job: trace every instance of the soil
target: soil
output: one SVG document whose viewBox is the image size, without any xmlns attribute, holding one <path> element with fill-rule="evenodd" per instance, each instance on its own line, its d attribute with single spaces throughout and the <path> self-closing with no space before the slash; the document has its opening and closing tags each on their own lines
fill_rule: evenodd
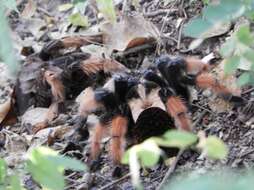
<svg viewBox="0 0 254 190">
<path fill-rule="evenodd" d="M 209 105 L 209 97 L 205 96 L 202 91 L 197 91 L 197 97 L 192 103 L 190 110 L 191 119 L 195 125 L 195 131 L 203 131 L 208 135 L 215 135 L 221 138 L 227 145 L 229 149 L 229 154 L 226 159 L 219 161 L 211 161 L 193 150 L 188 150 L 183 154 L 178 162 L 174 175 L 185 172 L 194 172 L 200 175 L 212 170 L 224 168 L 245 168 L 249 169 L 253 167 L 254 155 L 254 124 L 250 121 L 240 121 L 238 117 L 239 113 L 238 108 L 232 108 L 220 113 L 212 110 Z M 161 51 L 166 52 L 171 55 L 194 55 L 201 58 L 211 53 L 215 55 L 214 63 L 218 65 L 220 61 L 219 50 L 220 46 L 231 33 L 232 29 L 222 35 L 207 39 L 195 50 L 188 50 L 189 45 L 193 39 L 186 37 L 182 34 L 182 26 L 192 18 L 198 16 L 201 11 L 203 6 L 202 1 L 194 1 L 174 0 L 166 6 L 161 1 L 151 0 L 142 0 L 141 10 L 144 14 L 146 18 L 156 25 L 165 37 L 163 38 Z M 70 27 L 64 32 L 70 35 L 77 30 L 75 27 L 71 27 L 66 24 L 68 14 L 55 11 L 60 4 L 68 2 L 63 0 L 52 1 L 46 0 L 35 0 L 40 8 L 33 15 L 33 19 L 43 20 L 47 17 L 54 17 L 58 19 L 58 23 L 51 27 L 46 27 L 42 24 L 41 29 L 33 25 L 16 13 L 12 12 L 9 17 L 14 39 L 19 38 L 23 40 L 29 39 L 34 49 L 40 49 L 50 38 L 54 38 L 55 34 L 59 34 L 61 29 Z M 119 172 L 109 159 L 107 145 L 109 140 L 105 139 L 104 148 L 101 154 L 101 162 L 95 172 L 66 172 L 67 185 L 66 189 L 99 189 L 103 187 L 105 189 L 115 189 L 130 190 L 134 189 L 131 184 L 130 178 L 124 175 L 129 173 L 127 165 L 121 172 L 121 176 L 125 176 L 122 180 L 109 187 L 105 186 L 118 179 L 111 176 Z M 23 118 L 19 118 L 18 123 L 14 125 L 5 127 L 4 132 L 0 132 L 0 153 L 1 157 L 9 158 L 13 157 L 13 148 L 11 154 L 5 143 L 7 134 L 12 137 L 17 144 L 16 134 L 24 139 L 31 135 L 21 122 Z M 150 169 L 142 170 L 141 175 L 144 189 L 157 189 L 169 167 L 162 163 Z M 89 144 L 87 140 L 81 142 L 75 149 L 67 137 L 63 140 L 55 142 L 51 147 L 57 150 L 66 150 L 69 146 L 72 151 L 65 151 L 67 155 L 74 156 L 86 161 L 89 154 Z M 16 82 L 13 80 L 5 80 L 4 73 L 7 69 L 2 65 L 0 65 L 0 98 L 0 103 L 4 103 L 10 93 L 12 85 Z M 60 116 L 53 126 L 57 126 L 62 125 L 67 127 L 75 117 L 77 110 L 75 103 L 71 102 L 68 108 L 68 112 Z M 30 176 L 25 176 L 23 181 L 27 189 L 40 189 L 32 180 Z M 250 87 L 245 87 L 242 91 L 243 96 L 247 99 L 251 99 L 254 95 Z M 154 59 L 154 53 L 150 51 L 137 53 L 148 55 L 148 59 Z M 136 61 L 140 58 L 135 54 L 129 54 L 127 58 Z M 160 11 L 166 10 L 175 10 L 170 14 L 156 14 Z M 23 10 L 27 1 L 20 1 L 19 10 Z M 19 160 L 15 160 L 14 164 L 10 167 L 20 168 L 20 164 Z M 29 147 L 21 147 L 19 152 L 26 151 Z M 178 26 L 179 19 L 185 20 Z M 25 57 L 19 56 L 22 63 Z M 31 28 L 38 31 L 34 33 L 31 32 Z M 91 20 L 95 18 L 90 17 Z"/>
</svg>

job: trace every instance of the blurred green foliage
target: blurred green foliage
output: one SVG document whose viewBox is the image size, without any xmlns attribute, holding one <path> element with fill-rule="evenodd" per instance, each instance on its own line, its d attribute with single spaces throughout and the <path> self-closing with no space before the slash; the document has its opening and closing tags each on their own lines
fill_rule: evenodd
<svg viewBox="0 0 254 190">
<path fill-rule="evenodd" d="M 164 154 L 160 147 L 173 147 L 181 149 L 186 149 L 189 147 L 195 148 L 199 150 L 204 153 L 208 157 L 214 159 L 222 159 L 227 156 L 228 150 L 225 144 L 218 138 L 214 136 L 210 136 L 206 138 L 200 138 L 195 134 L 188 132 L 176 130 L 170 130 L 161 137 L 153 137 L 146 140 L 142 144 L 135 145 L 125 152 L 122 161 L 123 164 L 129 164 L 131 171 L 133 184 L 137 188 L 141 189 L 140 184 L 139 174 L 139 170 L 141 166 L 146 167 L 151 167 L 157 164 L 160 157 Z"/>
<path fill-rule="evenodd" d="M 63 190 L 65 186 L 65 182 L 63 173 L 65 169 L 68 169 L 76 171 L 83 171 L 87 168 L 80 161 L 67 157 L 61 156 L 55 151 L 51 149 L 44 147 L 39 147 L 34 149 L 28 154 L 28 158 L 26 162 L 26 167 L 24 171 L 30 173 L 33 178 L 43 189 L 52 190 Z M 0 189 L 17 190 L 21 190 L 25 189 L 22 186 L 18 175 L 8 175 L 6 162 L 2 159 L 0 159 Z M 13 170 L 12 173 L 16 173 Z"/>
<path fill-rule="evenodd" d="M 220 0 L 219 3 L 215 3 L 209 2 L 207 6 L 205 6 L 200 17 L 191 19 L 191 21 L 185 26 L 184 30 L 184 34 L 191 37 L 205 39 L 207 34 L 219 25 L 226 24 L 239 18 L 243 16 L 250 19 L 250 22 L 254 20 L 254 0 Z M 225 61 L 225 74 L 232 74 L 238 69 L 244 70 L 243 74 L 239 77 L 238 82 L 239 85 L 254 84 L 254 52 L 253 48 L 254 42 L 254 38 L 249 26 L 242 26 L 238 29 L 237 29 L 221 48 L 221 54 Z"/>
<path fill-rule="evenodd" d="M 253 177 L 254 177 L 253 173 L 239 173 L 239 171 L 235 171 L 225 170 L 223 171 L 211 172 L 207 174 L 197 175 L 199 174 L 193 175 L 194 174 L 188 176 L 184 175 L 185 176 L 178 176 L 175 179 L 171 180 L 172 182 L 164 187 L 163 190 L 167 190 L 171 189 L 176 190 L 252 190 L 254 186 L 254 184 Z"/>
<path fill-rule="evenodd" d="M 114 24 L 116 21 L 116 14 L 113 0 L 96 0 L 97 4 L 99 10 L 107 20 Z"/>
<path fill-rule="evenodd" d="M 10 37 L 10 32 L 6 16 L 5 17 L 5 12 L 7 8 L 14 10 L 17 10 L 16 5 L 16 1 L 14 0 L 7 0 L 5 1 L 1 1 L 0 4 L 0 48 L 0 57 L 3 62 L 7 65 L 11 73 L 14 77 L 16 75 L 18 70 L 19 70 L 19 65 L 15 57 L 15 54 L 13 48 L 12 41 Z"/>
</svg>

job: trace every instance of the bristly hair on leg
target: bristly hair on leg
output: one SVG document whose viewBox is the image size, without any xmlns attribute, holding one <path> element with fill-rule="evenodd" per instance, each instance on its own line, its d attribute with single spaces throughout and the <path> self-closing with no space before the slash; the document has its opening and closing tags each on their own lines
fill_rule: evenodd
<svg viewBox="0 0 254 190">
<path fill-rule="evenodd" d="M 108 127 L 104 124 L 100 122 L 98 122 L 95 126 L 94 133 L 92 138 L 91 153 L 91 157 L 93 160 L 97 159 L 100 152 L 100 144 L 103 137 L 106 132 L 107 128 Z"/>
<path fill-rule="evenodd" d="M 119 115 L 112 119 L 111 138 L 112 136 L 110 150 L 113 160 L 113 161 L 115 164 L 119 164 L 121 161 L 122 156 L 124 151 L 125 141 L 125 136 L 127 131 L 128 123 L 128 119 L 125 117 Z"/>
<path fill-rule="evenodd" d="M 167 110 L 170 115 L 174 118 L 175 122 L 175 124 L 179 129 L 187 131 L 191 131 L 192 130 L 191 127 L 190 122 L 191 124 L 187 111 L 187 109 L 184 103 L 181 99 L 180 97 L 175 96 L 171 96 L 167 99 L 166 104 Z"/>
</svg>

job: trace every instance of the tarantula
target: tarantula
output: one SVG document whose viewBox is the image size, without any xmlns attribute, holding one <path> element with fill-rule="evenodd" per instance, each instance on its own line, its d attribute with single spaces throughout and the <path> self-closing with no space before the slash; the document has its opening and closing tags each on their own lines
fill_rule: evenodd
<svg viewBox="0 0 254 190">
<path fill-rule="evenodd" d="M 85 124 L 89 115 L 94 112 L 98 113 L 99 120 L 95 126 L 91 146 L 91 158 L 96 160 L 100 151 L 100 142 L 104 134 L 110 129 L 111 133 L 111 146 L 110 150 L 114 163 L 120 163 L 123 152 L 126 137 L 132 145 L 141 142 L 147 138 L 153 136 L 161 135 L 170 128 L 177 128 L 181 130 L 192 131 L 191 121 L 188 115 L 188 110 L 190 95 L 188 86 L 196 86 L 203 89 L 210 88 L 220 96 L 225 99 L 240 105 L 246 102 L 240 97 L 232 95 L 231 91 L 221 84 L 207 72 L 210 66 L 201 61 L 193 58 L 176 58 L 172 59 L 167 55 L 163 55 L 157 58 L 152 66 L 144 71 L 131 71 L 120 63 L 114 60 L 91 57 L 90 54 L 78 52 L 70 53 L 62 55 L 58 50 L 71 47 L 78 48 L 89 43 L 94 40 L 100 42 L 101 36 L 88 37 L 71 37 L 53 41 L 45 45 L 45 46 L 39 54 L 39 58 L 35 55 L 30 57 L 27 62 L 36 62 L 36 64 L 25 64 L 20 74 L 16 91 L 23 94 L 16 97 L 21 113 L 31 104 L 37 104 L 50 105 L 50 107 L 47 120 L 35 127 L 35 132 L 43 128 L 47 127 L 48 123 L 55 118 L 67 98 L 71 99 L 76 96 L 85 88 L 80 106 L 77 122 L 80 126 Z M 101 87 L 97 82 L 99 76 L 102 85 L 109 76 L 113 76 Z M 33 96 L 34 102 L 24 106 L 25 100 L 29 100 Z M 31 78 L 27 79 L 28 73 L 32 73 Z M 39 85 L 41 91 L 35 93 Z M 26 79 L 26 83 L 21 82 Z"/>
<path fill-rule="evenodd" d="M 200 88 L 210 88 L 224 99 L 239 104 L 243 104 L 244 100 L 240 97 L 232 95 L 229 89 L 222 85 L 207 72 L 209 66 L 199 60 L 191 58 L 181 58 L 171 59 L 168 55 L 164 55 L 157 58 L 153 66 L 144 72 L 140 74 L 126 73 L 114 76 L 101 88 L 93 89 L 88 87 L 84 92 L 80 106 L 79 115 L 85 118 L 90 114 L 98 110 L 102 110 L 102 114 L 99 115 L 99 120 L 95 127 L 91 145 L 91 159 L 96 160 L 100 151 L 100 142 L 103 136 L 110 130 L 111 138 L 110 152 L 114 163 L 119 165 L 124 150 L 125 138 L 129 139 L 132 144 L 140 143 L 148 137 L 161 135 L 169 129 L 176 127 L 181 130 L 192 131 L 190 119 L 188 115 L 188 104 L 190 97 L 188 86 L 195 85 Z M 150 113 L 160 113 L 156 119 L 149 123 L 149 120 L 156 116 Z M 151 118 L 147 118 L 148 114 Z"/>
</svg>

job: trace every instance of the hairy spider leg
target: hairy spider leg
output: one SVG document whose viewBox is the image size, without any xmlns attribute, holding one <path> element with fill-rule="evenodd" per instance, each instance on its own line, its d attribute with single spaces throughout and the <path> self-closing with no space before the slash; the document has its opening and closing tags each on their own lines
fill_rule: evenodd
<svg viewBox="0 0 254 190">
<path fill-rule="evenodd" d="M 210 74 L 208 73 L 201 73 L 195 77 L 195 83 L 199 88 L 204 89 L 210 89 L 221 97 L 227 101 L 234 103 L 236 105 L 243 105 L 245 102 L 243 98 L 232 94 L 232 91 L 222 84 L 215 78 Z"/>
<path fill-rule="evenodd" d="M 156 74 L 151 71 L 147 72 L 146 71 L 144 78 L 147 80 L 152 81 L 156 83 L 160 86 L 161 86 L 161 90 L 159 92 L 160 97 L 164 103 L 166 107 L 168 114 L 174 118 L 175 124 L 178 128 L 182 130 L 191 131 L 190 123 L 191 124 L 187 111 L 187 108 L 184 102 L 181 97 L 177 96 L 175 90 L 168 85 L 168 81 L 166 81 L 162 78 Z"/>
<path fill-rule="evenodd" d="M 100 144 L 104 134 L 106 133 L 107 127 L 109 125 L 100 121 L 95 125 L 94 133 L 92 138 L 91 149 L 91 157 L 94 161 L 95 160 L 97 159 L 100 152 Z"/>
<path fill-rule="evenodd" d="M 110 150 L 113 161 L 115 164 L 119 164 L 121 161 L 122 156 L 124 151 L 125 145 L 125 137 L 128 127 L 128 118 L 124 116 L 120 115 L 118 115 L 114 117 L 112 121 L 111 134 L 112 139 L 111 140 Z"/>
</svg>

